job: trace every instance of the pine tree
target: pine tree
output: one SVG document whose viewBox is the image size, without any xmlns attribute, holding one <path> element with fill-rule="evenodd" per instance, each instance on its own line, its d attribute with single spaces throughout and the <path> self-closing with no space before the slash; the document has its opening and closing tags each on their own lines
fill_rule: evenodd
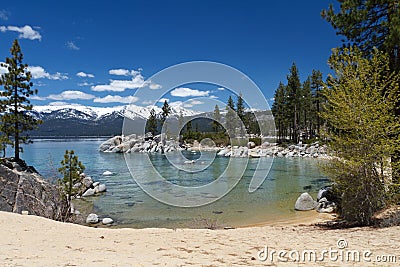
<svg viewBox="0 0 400 267">
<path fill-rule="evenodd" d="M 168 127 L 166 121 L 171 112 L 171 108 L 168 103 L 166 99 L 163 104 L 161 115 L 161 126 L 163 131 L 168 135 Z"/>
<path fill-rule="evenodd" d="M 225 128 L 228 133 L 228 135 L 235 136 L 235 131 L 237 123 L 237 117 L 233 100 L 231 96 L 229 96 L 228 101 L 226 106 L 226 110 L 227 112 L 225 118 Z"/>
<path fill-rule="evenodd" d="M 387 53 L 390 64 L 390 69 L 395 71 L 400 72 L 400 6 L 398 0 L 360 0 L 356 1 L 350 0 L 337 0 L 340 4 L 340 9 L 337 14 L 331 4 L 328 10 L 323 10 L 321 14 L 331 24 L 338 34 L 347 38 L 343 41 L 345 45 L 357 45 L 363 52 L 367 58 L 375 47 Z M 398 148 L 391 157 L 392 165 L 392 174 L 394 179 L 400 182 L 400 148 Z M 395 114 L 400 120 L 400 99 L 394 99 L 396 105 Z M 394 140 L 398 137 L 393 136 Z"/>
<path fill-rule="evenodd" d="M 281 81 L 275 93 L 274 98 L 274 102 L 271 109 L 274 117 L 275 122 L 275 126 L 277 129 L 278 142 L 282 142 L 287 136 L 287 129 L 288 127 L 285 114 L 286 114 L 286 96 L 285 94 L 286 88 L 285 86 Z"/>
<path fill-rule="evenodd" d="M 153 136 L 156 134 L 157 128 L 157 121 L 156 114 L 154 109 L 155 108 L 151 109 L 149 117 L 147 120 L 146 125 L 146 132 L 150 132 L 154 135 Z"/>
<path fill-rule="evenodd" d="M 314 70 L 312 71 L 311 80 L 311 88 L 313 96 L 313 117 L 315 121 L 314 121 L 316 125 L 316 135 L 320 136 L 320 130 L 322 123 L 322 121 L 320 115 L 322 103 L 323 101 L 321 93 L 322 87 L 323 87 L 322 74 L 319 70 Z"/>
<path fill-rule="evenodd" d="M 29 96 L 37 94 L 37 90 L 32 90 L 31 73 L 27 69 L 28 65 L 23 63 L 23 55 L 21 49 L 17 40 L 14 40 L 13 44 L 10 50 L 12 57 L 6 59 L 2 66 L 7 68 L 8 72 L 1 75 L 0 81 L 0 85 L 4 86 L 4 91 L 1 92 L 1 106 L 4 108 L 2 118 L 2 130 L 6 129 L 6 135 L 2 137 L 5 141 L 8 136 L 11 137 L 12 145 L 14 148 L 14 156 L 16 161 L 20 161 L 20 153 L 22 150 L 21 144 L 32 143 L 27 132 L 34 129 L 42 122 L 37 120 L 28 113 L 33 107 L 30 103 Z"/>
<path fill-rule="evenodd" d="M 236 107 L 236 113 L 240 121 L 238 121 L 238 123 L 240 126 L 240 135 L 242 136 L 244 135 L 244 131 L 243 126 L 247 124 L 245 110 L 244 101 L 242 97 L 242 94 L 240 93 L 237 98 Z"/>
<path fill-rule="evenodd" d="M 390 185 L 390 176 L 384 173 L 390 169 L 390 157 L 399 141 L 399 122 L 393 112 L 395 105 L 393 99 L 399 98 L 400 75 L 389 71 L 388 57 L 384 54 L 375 50 L 369 59 L 363 57 L 361 52 L 356 48 L 345 49 L 341 50 L 335 49 L 328 62 L 335 71 L 335 77 L 328 77 L 328 87 L 324 91 L 327 102 L 322 113 L 323 118 L 331 130 L 327 136 L 331 141 L 327 144 L 337 157 L 327 163 L 327 171 L 329 176 L 335 183 L 335 187 L 338 191 L 338 195 L 342 196 L 341 203 L 341 216 L 348 221 L 366 225 L 370 224 L 373 214 L 384 206 L 387 194 L 385 188 Z M 397 136 L 396 141 L 391 136 Z"/>
<path fill-rule="evenodd" d="M 221 116 L 220 112 L 219 107 L 218 105 L 215 105 L 213 116 L 213 118 L 212 125 L 215 132 L 218 133 L 220 128 Z"/>
<path fill-rule="evenodd" d="M 294 62 L 290 70 L 290 74 L 287 77 L 288 84 L 287 85 L 287 96 L 288 114 L 290 119 L 291 127 L 291 140 L 294 144 L 299 142 L 299 133 L 300 135 L 299 128 L 299 117 L 301 101 L 300 99 L 301 95 L 301 84 L 297 67 Z"/>
<path fill-rule="evenodd" d="M 321 14 L 333 27 L 336 31 L 338 35 L 344 35 L 347 39 L 346 45 L 358 45 L 368 56 L 375 47 L 382 51 L 385 51 L 389 56 L 391 69 L 400 70 L 400 31 L 399 27 L 400 23 L 400 6 L 398 0 L 360 0 L 356 1 L 352 0 L 337 0 L 340 4 L 340 10 L 337 14 L 331 4 L 328 10 L 323 10 Z"/>
<path fill-rule="evenodd" d="M 81 178 L 80 174 L 84 173 L 85 167 L 78 159 L 78 156 L 75 155 L 74 150 L 69 151 L 67 149 L 64 155 L 64 159 L 61 162 L 61 166 L 58 170 L 63 176 L 62 180 L 60 181 L 63 188 L 64 193 L 67 197 L 68 203 L 70 206 L 72 197 L 76 196 L 78 192 L 79 188 L 74 187 L 75 184 L 80 182 Z"/>
</svg>

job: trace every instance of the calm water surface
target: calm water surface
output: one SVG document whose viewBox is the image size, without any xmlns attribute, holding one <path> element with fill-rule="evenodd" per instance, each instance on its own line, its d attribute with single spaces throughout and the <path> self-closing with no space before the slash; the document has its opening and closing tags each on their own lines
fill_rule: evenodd
<svg viewBox="0 0 400 267">
<path fill-rule="evenodd" d="M 319 188 L 326 185 L 329 181 L 321 174 L 318 168 L 318 160 L 313 159 L 285 158 L 275 158 L 267 178 L 258 190 L 253 193 L 248 193 L 248 187 L 254 170 L 258 163 L 258 159 L 249 159 L 249 163 L 243 177 L 234 189 L 225 196 L 212 204 L 194 208 L 179 208 L 160 203 L 149 196 L 136 184 L 131 176 L 123 154 L 104 153 L 98 152 L 98 147 L 105 139 L 75 139 L 73 140 L 37 140 L 32 144 L 26 147 L 22 157 L 31 165 L 35 166 L 38 171 L 46 177 L 55 177 L 64 153 L 66 149 L 74 149 L 79 158 L 86 167 L 86 173 L 95 180 L 107 184 L 107 192 L 102 195 L 85 199 L 86 204 L 93 205 L 94 212 L 101 217 L 109 216 L 115 220 L 119 226 L 140 228 L 149 227 L 198 227 L 200 218 L 205 218 L 211 221 L 217 221 L 219 225 L 236 227 L 266 222 L 287 221 L 302 217 L 305 213 L 294 211 L 294 204 L 299 194 L 306 191 L 315 197 Z M 217 178 L 224 170 L 230 158 L 216 157 L 212 164 L 204 171 L 191 173 L 180 171 L 173 167 L 163 155 L 151 155 L 151 159 L 158 171 L 172 182 L 180 185 L 193 186 L 205 184 Z M 132 170 L 137 176 L 147 177 L 150 173 L 148 168 L 144 168 L 147 154 L 135 153 L 126 156 Z M 184 153 L 188 159 L 198 159 L 199 153 Z M 103 171 L 112 171 L 115 176 L 102 176 Z M 271 158 L 265 158 L 261 161 L 267 166 Z M 246 159 L 233 159 L 240 162 Z"/>
</svg>

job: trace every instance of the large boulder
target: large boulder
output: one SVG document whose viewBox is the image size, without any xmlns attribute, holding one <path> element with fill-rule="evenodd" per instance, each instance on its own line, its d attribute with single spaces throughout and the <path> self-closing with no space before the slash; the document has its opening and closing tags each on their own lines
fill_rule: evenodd
<svg viewBox="0 0 400 267">
<path fill-rule="evenodd" d="M 37 173 L 28 172 L 30 168 L 25 168 L 19 164 L 21 167 L 13 169 L 11 164 L 6 165 L 0 164 L 0 210 L 5 211 L 19 213 L 26 211 L 30 214 L 44 217 L 56 220 L 61 220 L 63 215 L 65 214 L 68 206 L 65 198 L 60 193 L 56 186 L 44 180 L 44 178 Z"/>
<path fill-rule="evenodd" d="M 318 204 L 307 192 L 305 192 L 300 195 L 296 201 L 295 205 L 295 209 L 301 211 L 303 211 L 312 210 L 316 208 Z"/>
<path fill-rule="evenodd" d="M 93 213 L 92 213 L 88 215 L 86 219 L 86 223 L 89 224 L 95 224 L 99 222 L 99 220 L 98 215 L 97 215 Z"/>
</svg>

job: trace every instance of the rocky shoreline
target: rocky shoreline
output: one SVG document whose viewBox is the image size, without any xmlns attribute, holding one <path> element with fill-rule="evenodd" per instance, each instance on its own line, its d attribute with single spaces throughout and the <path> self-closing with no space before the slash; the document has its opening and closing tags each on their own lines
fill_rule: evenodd
<svg viewBox="0 0 400 267">
<path fill-rule="evenodd" d="M 310 144 L 304 144 L 300 143 L 296 145 L 291 145 L 287 147 L 280 146 L 275 143 L 264 142 L 261 146 L 256 146 L 255 142 L 248 142 L 246 146 L 238 146 L 216 147 L 204 146 L 200 143 L 196 141 L 190 145 L 183 145 L 173 140 L 166 140 L 160 135 L 153 136 L 148 133 L 143 137 L 139 137 L 135 135 L 123 136 L 116 136 L 109 139 L 104 142 L 99 146 L 99 151 L 107 153 L 166 153 L 185 150 L 200 151 L 216 151 L 218 156 L 233 157 L 249 157 L 253 158 L 268 157 L 291 158 L 299 157 L 304 158 L 309 158 L 332 159 L 329 154 L 325 145 L 321 145 L 317 142 Z"/>
</svg>

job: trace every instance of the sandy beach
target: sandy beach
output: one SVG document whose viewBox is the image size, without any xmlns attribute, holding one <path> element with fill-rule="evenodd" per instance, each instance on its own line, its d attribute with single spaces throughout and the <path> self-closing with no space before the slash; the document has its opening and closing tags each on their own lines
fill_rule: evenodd
<svg viewBox="0 0 400 267">
<path fill-rule="evenodd" d="M 0 258 L 1 266 L 283 266 L 337 266 L 341 265 L 368 266 L 397 266 L 400 259 L 400 227 L 395 227 L 382 229 L 360 228 L 341 230 L 324 230 L 314 226 L 301 224 L 293 225 L 281 225 L 257 226 L 227 230 L 169 229 L 116 229 L 94 228 L 58 222 L 34 216 L 0 212 Z M 361 256 L 359 261 L 343 256 L 349 251 L 357 251 Z M 313 250 L 317 255 L 310 260 L 303 250 Z M 281 258 L 273 250 L 282 251 Z M 397 263 L 381 263 L 384 261 L 396 261 Z M 325 256 L 322 262 L 314 262 L 321 259 L 321 255 Z M 293 262 L 299 254 L 299 262 Z M 345 252 L 340 258 L 340 251 Z M 302 261 L 302 254 L 306 255 Z M 329 251 L 323 255 L 324 250 Z"/>
</svg>

